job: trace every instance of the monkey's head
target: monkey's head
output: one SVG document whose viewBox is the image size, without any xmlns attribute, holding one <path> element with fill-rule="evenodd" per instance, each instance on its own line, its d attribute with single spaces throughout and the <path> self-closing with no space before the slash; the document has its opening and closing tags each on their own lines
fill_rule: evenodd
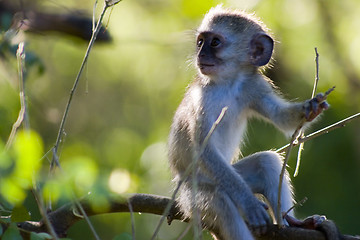
<svg viewBox="0 0 360 240">
<path fill-rule="evenodd" d="M 201 73 L 212 78 L 232 77 L 243 71 L 253 71 L 267 64 L 270 60 L 272 55 L 274 43 L 273 39 L 267 34 L 267 28 L 258 20 L 252 16 L 241 11 L 223 9 L 221 4 L 208 12 L 205 16 L 200 26 L 197 31 L 197 54 L 196 63 Z"/>
</svg>

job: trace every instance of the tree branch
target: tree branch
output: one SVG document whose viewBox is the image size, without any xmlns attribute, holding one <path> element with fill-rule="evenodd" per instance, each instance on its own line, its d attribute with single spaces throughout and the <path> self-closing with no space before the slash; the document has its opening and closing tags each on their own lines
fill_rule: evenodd
<svg viewBox="0 0 360 240">
<path fill-rule="evenodd" d="M 95 213 L 92 209 L 88 199 L 84 199 L 80 201 L 81 205 L 88 216 L 110 213 L 121 212 L 130 212 L 129 203 L 131 204 L 133 213 L 134 212 L 148 213 L 158 215 L 162 215 L 167 205 L 171 199 L 167 197 L 147 194 L 134 194 L 127 198 L 117 196 L 108 198 L 109 208 L 103 210 Z M 265 235 L 259 236 L 256 239 L 263 240 L 273 240 L 298 239 L 305 240 L 309 239 L 316 240 L 327 240 L 321 231 L 311 230 L 292 227 L 280 228 L 275 225 L 271 225 Z M 73 224 L 82 219 L 76 212 L 75 207 L 69 203 L 48 214 L 48 216 L 53 226 L 59 237 L 66 237 L 67 231 Z M 41 221 L 38 222 L 29 221 L 25 222 L 17 223 L 22 230 L 37 232 L 46 232 L 47 230 L 45 224 Z M 174 220 L 183 220 L 183 213 L 176 206 L 176 201 L 172 206 L 167 217 L 169 221 Z M 341 239 L 348 240 L 359 240 L 360 238 L 352 236 L 343 235 Z M 216 229 L 209 229 L 209 231 L 216 232 Z M 188 221 L 190 219 L 184 219 L 184 221 Z"/>
<path fill-rule="evenodd" d="M 44 11 L 36 1 L 20 1 L 26 3 L 20 6 L 17 1 L 9 0 L 2 0 L 0 3 L 0 17 L 6 18 L 8 16 L 13 16 L 13 23 L 15 28 L 19 27 L 24 31 L 42 35 L 46 35 L 57 32 L 58 33 L 77 37 L 83 40 L 91 40 L 92 19 L 82 12 L 76 9 L 61 13 L 55 13 L 60 12 L 59 9 L 55 9 L 50 13 Z M 110 35 L 103 25 L 97 37 L 97 42 L 111 42 L 111 37 Z"/>
<path fill-rule="evenodd" d="M 324 128 L 310 134 L 302 138 L 299 138 L 297 142 L 292 145 L 295 146 L 299 144 L 307 141 L 317 137 L 324 134 L 329 133 L 329 132 L 338 128 L 344 127 L 346 124 L 355 119 L 360 118 L 360 113 L 357 113 L 347 118 L 337 122 Z M 276 150 L 276 152 L 283 152 L 287 150 L 290 146 L 290 144 L 288 144 Z"/>
</svg>

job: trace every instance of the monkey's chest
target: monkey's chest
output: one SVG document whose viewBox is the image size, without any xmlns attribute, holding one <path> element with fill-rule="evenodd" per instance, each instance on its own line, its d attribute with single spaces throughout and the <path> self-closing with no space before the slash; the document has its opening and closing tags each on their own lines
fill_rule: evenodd
<svg viewBox="0 0 360 240">
<path fill-rule="evenodd" d="M 238 152 L 239 147 L 242 141 L 244 132 L 246 128 L 249 111 L 246 104 L 246 101 L 241 100 L 247 97 L 243 90 L 242 81 L 231 84 L 218 85 L 204 89 L 202 96 L 203 104 L 201 108 L 203 111 L 201 112 L 203 121 L 202 120 L 199 127 L 203 130 L 202 134 L 203 138 L 210 132 L 212 127 L 215 127 L 210 139 L 212 146 L 216 148 L 224 157 L 229 163 Z M 222 117 L 221 113 L 224 108 L 228 109 Z M 215 121 L 218 123 L 214 125 Z"/>
<path fill-rule="evenodd" d="M 221 104 L 217 103 L 219 107 L 215 107 L 211 110 L 213 114 L 209 119 L 204 125 L 207 125 L 206 130 L 206 135 L 210 130 L 212 126 L 216 127 L 210 138 L 211 144 L 223 155 L 227 162 L 233 160 L 235 154 L 238 154 L 238 149 L 242 142 L 244 133 L 246 129 L 248 116 L 246 108 L 239 109 L 240 106 L 236 105 L 235 100 L 234 102 L 228 101 L 230 102 L 224 102 Z M 219 118 L 221 112 L 224 107 L 228 108 L 227 109 L 224 115 Z M 218 125 L 214 125 L 215 122 L 218 122 Z"/>
<path fill-rule="evenodd" d="M 233 159 L 235 154 L 237 154 L 240 146 L 243 140 L 243 136 L 247 125 L 246 119 L 237 118 L 237 120 L 231 121 L 226 121 L 229 119 L 224 119 L 225 121 L 219 124 L 217 129 L 215 129 L 212 137 L 213 139 L 212 143 L 214 147 L 216 147 L 219 152 L 223 155 L 227 162 L 231 162 Z"/>
</svg>

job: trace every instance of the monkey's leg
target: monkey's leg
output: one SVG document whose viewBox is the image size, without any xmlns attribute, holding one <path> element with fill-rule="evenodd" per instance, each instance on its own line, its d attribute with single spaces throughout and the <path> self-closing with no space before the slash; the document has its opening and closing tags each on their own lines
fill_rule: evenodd
<svg viewBox="0 0 360 240">
<path fill-rule="evenodd" d="M 192 184 L 193 184 L 191 180 L 184 182 L 180 189 L 179 194 L 178 201 L 182 210 L 184 211 L 185 216 L 192 218 L 193 216 L 195 207 L 199 209 L 201 213 L 201 218 L 206 229 L 215 229 L 216 231 L 212 233 L 214 239 L 221 240 L 252 240 L 254 239 L 244 220 L 241 216 L 239 211 L 234 204 L 226 192 L 219 186 L 213 184 L 213 183 L 206 180 L 202 181 L 203 180 L 201 176 L 199 176 L 197 185 L 198 187 L 195 196 L 195 203 L 192 204 L 193 195 Z"/>
<path fill-rule="evenodd" d="M 259 152 L 249 156 L 241 160 L 233 165 L 236 170 L 243 178 L 250 187 L 254 193 L 259 193 L 265 196 L 269 202 L 272 208 L 275 213 L 277 212 L 277 201 L 279 178 L 281 171 L 283 162 L 282 157 L 278 154 L 269 150 L 264 152 Z M 292 207 L 294 202 L 293 197 L 292 186 L 287 171 L 283 180 L 282 188 L 281 193 L 281 212 L 285 212 Z M 293 217 L 293 210 L 288 214 Z"/>
<path fill-rule="evenodd" d="M 226 192 L 219 190 L 209 196 L 208 208 L 210 208 L 212 213 L 209 217 L 205 215 L 205 222 L 210 222 L 215 223 L 220 232 L 216 234 L 216 240 L 252 240 L 254 239 L 244 220 L 241 216 L 238 210 Z M 210 216 L 214 214 L 216 216 Z"/>
</svg>

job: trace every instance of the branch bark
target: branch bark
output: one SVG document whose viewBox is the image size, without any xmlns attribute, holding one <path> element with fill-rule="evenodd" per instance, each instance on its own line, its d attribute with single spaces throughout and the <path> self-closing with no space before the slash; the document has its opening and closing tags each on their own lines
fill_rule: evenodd
<svg viewBox="0 0 360 240">
<path fill-rule="evenodd" d="M 112 197 L 108 198 L 109 207 L 105 210 L 96 212 L 92 210 L 90 203 L 88 199 L 84 199 L 80 201 L 81 205 L 88 216 L 110 213 L 121 212 L 130 212 L 129 203 L 131 204 L 133 213 L 134 212 L 148 213 L 158 215 L 162 215 L 167 205 L 171 199 L 167 197 L 148 194 L 134 194 L 127 198 L 117 197 Z M 257 239 L 262 240 L 286 240 L 284 239 L 305 240 L 309 239 L 316 240 L 327 240 L 321 231 L 311 230 L 292 227 L 279 228 L 275 225 L 271 225 L 265 235 L 257 236 Z M 67 235 L 67 231 L 73 224 L 82 219 L 77 212 L 76 207 L 71 203 L 69 203 L 48 214 L 49 219 L 59 237 L 64 237 Z M 29 232 L 47 232 L 46 225 L 41 221 L 38 222 L 30 221 L 18 223 L 20 228 Z M 189 219 L 183 219 L 183 215 L 179 208 L 178 209 L 175 202 L 171 208 L 168 216 L 167 216 L 169 225 L 172 220 L 178 220 L 189 221 Z M 359 240 L 360 238 L 346 235 L 342 235 L 342 240 Z M 209 229 L 209 231 L 216 231 L 216 229 Z"/>
<path fill-rule="evenodd" d="M 59 9 L 53 9 L 52 13 L 44 12 L 38 4 L 34 1 L 21 1 L 20 7 L 17 1 L 9 0 L 2 0 L 0 3 L 0 17 L 4 17 L 5 20 L 7 16 L 13 16 L 13 24 L 19 25 L 16 28 L 20 26 L 24 30 L 36 34 L 47 34 L 56 32 L 61 34 L 65 34 L 77 37 L 83 40 L 90 40 L 92 31 L 92 19 L 85 14 L 75 9 L 66 13 L 55 13 L 60 12 Z M 97 42 L 111 42 L 111 37 L 108 31 L 107 31 L 103 25 L 97 37 Z M 19 23 L 23 21 L 26 20 L 25 24 Z"/>
</svg>

